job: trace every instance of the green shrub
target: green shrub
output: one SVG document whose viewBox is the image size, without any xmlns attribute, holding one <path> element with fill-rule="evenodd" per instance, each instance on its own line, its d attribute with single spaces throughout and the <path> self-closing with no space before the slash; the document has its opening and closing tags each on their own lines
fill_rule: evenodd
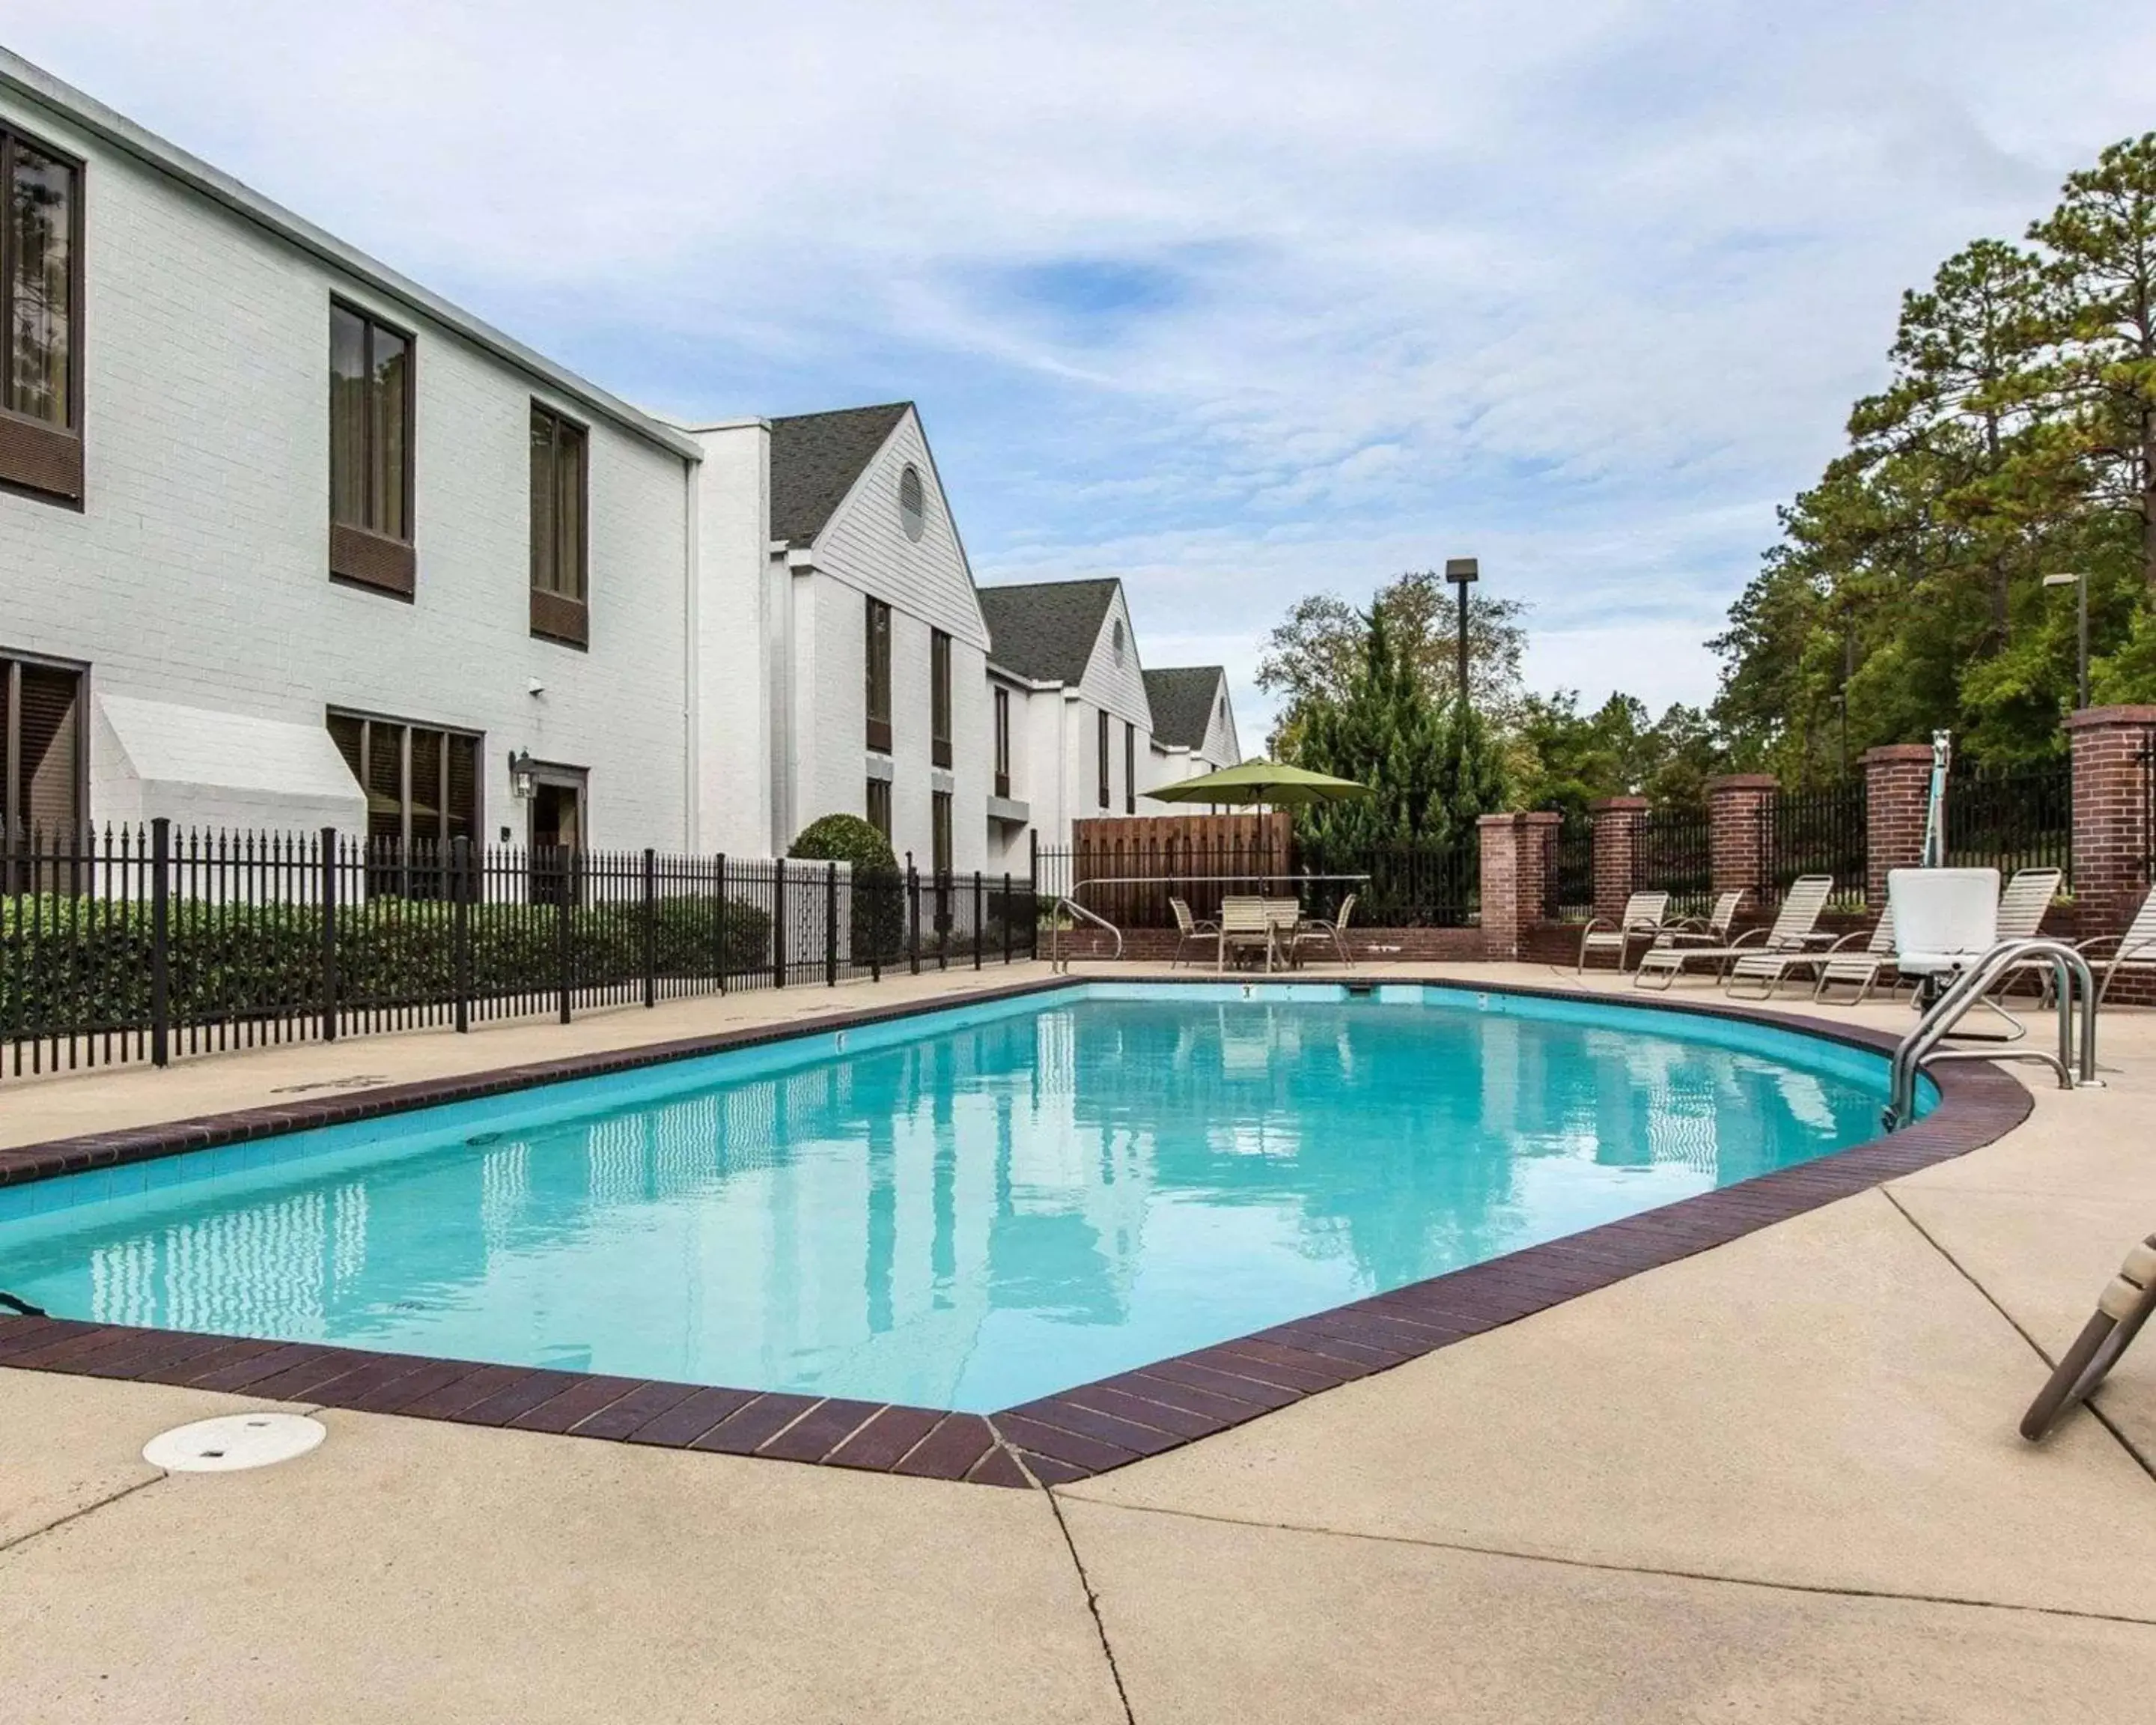
<svg viewBox="0 0 2156 1725">
<path fill-rule="evenodd" d="M 904 883 L 890 841 L 865 819 L 848 814 L 831 814 L 814 820 L 797 836 L 788 854 L 794 859 L 841 862 L 851 865 L 850 928 L 850 950 L 855 964 L 873 959 L 889 965 L 904 953 L 906 909 Z"/>
</svg>

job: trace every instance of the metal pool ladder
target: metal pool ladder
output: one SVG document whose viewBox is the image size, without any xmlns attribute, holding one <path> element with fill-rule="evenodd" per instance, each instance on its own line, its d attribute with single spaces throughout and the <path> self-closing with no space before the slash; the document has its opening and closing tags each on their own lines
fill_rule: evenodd
<svg viewBox="0 0 2156 1725">
<path fill-rule="evenodd" d="M 1884 1127 L 1892 1132 L 1914 1119 L 1918 1075 L 1928 1065 L 1951 1060 L 2027 1060 L 2048 1065 L 2057 1073 L 2061 1089 L 2103 1087 L 2096 1073 L 2097 990 L 2087 959 L 2071 945 L 2052 938 L 2031 938 L 2000 942 L 1956 978 L 1898 1045 L 1892 1059 L 1889 1102 L 1884 1112 Z M 1939 1045 L 1960 1020 L 2010 969 L 2034 960 L 2050 963 L 2057 1015 L 2057 1054 L 2032 1047 L 1942 1049 Z M 2075 1034 L 2075 990 L 2080 999 L 2078 1047 Z"/>
<path fill-rule="evenodd" d="M 1060 912 L 1067 909 L 1075 917 L 1082 918 L 1107 931 L 1115 939 L 1114 959 L 1120 960 L 1123 954 L 1123 933 L 1112 922 L 1081 905 L 1068 895 L 1058 898 L 1050 913 L 1050 973 L 1068 973 L 1070 960 L 1062 952 Z"/>
</svg>

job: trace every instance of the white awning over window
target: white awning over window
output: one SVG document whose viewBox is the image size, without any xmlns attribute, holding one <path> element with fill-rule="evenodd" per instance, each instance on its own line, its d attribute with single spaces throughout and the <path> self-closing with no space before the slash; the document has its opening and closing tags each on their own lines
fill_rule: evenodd
<svg viewBox="0 0 2156 1725">
<path fill-rule="evenodd" d="M 329 825 L 355 834 L 364 831 L 366 801 L 323 725 L 281 721 L 127 696 L 99 694 L 91 753 L 91 814 L 95 824 L 144 822 L 162 816 L 188 828 L 311 832 Z"/>
</svg>

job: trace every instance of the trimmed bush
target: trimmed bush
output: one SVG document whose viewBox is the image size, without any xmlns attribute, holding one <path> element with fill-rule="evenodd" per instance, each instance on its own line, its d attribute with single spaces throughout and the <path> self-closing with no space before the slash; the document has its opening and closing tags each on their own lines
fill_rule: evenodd
<svg viewBox="0 0 2156 1725">
<path fill-rule="evenodd" d="M 798 834 L 788 853 L 793 859 L 846 863 L 851 867 L 850 951 L 855 964 L 875 959 L 885 964 L 892 963 L 905 952 L 906 907 L 904 883 L 890 841 L 865 819 L 848 814 L 834 814 L 818 818 Z"/>
</svg>

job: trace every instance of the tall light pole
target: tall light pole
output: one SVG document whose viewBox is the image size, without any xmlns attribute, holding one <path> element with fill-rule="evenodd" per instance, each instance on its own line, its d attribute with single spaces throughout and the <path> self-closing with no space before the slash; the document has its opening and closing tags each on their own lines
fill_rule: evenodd
<svg viewBox="0 0 2156 1725">
<path fill-rule="evenodd" d="M 2090 698 L 2089 660 L 2088 577 L 2086 571 L 2045 574 L 2041 584 L 2047 588 L 2072 586 L 2076 589 L 2077 665 L 2076 708 L 2087 708 Z"/>
<path fill-rule="evenodd" d="M 1444 578 L 1458 588 L 1457 614 L 1458 626 L 1458 696 L 1463 716 L 1469 709 L 1469 619 L 1470 588 L 1479 578 L 1479 564 L 1475 557 L 1457 557 L 1446 560 Z"/>
</svg>

